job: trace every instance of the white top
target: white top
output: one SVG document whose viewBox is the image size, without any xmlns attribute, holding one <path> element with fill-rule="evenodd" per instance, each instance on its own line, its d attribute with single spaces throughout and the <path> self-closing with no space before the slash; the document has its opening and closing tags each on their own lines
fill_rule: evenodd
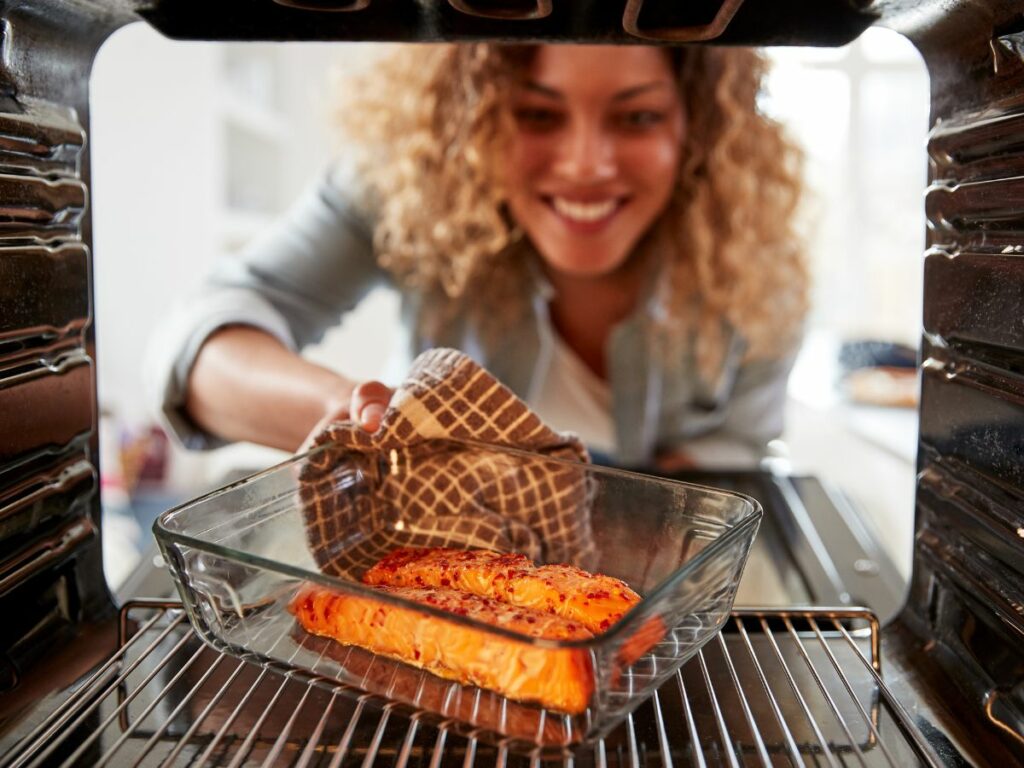
<svg viewBox="0 0 1024 768">
<path fill-rule="evenodd" d="M 558 333 L 553 333 L 552 357 L 535 402 L 530 405 L 540 418 L 555 430 L 572 432 L 579 436 L 587 448 L 611 455 L 615 453 L 615 435 L 612 414 L 612 393 L 609 384 L 596 375 L 561 338 Z"/>
</svg>

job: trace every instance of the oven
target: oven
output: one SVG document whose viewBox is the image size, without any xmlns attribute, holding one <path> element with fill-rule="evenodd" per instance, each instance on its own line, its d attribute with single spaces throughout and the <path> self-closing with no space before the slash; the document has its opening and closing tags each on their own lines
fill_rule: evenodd
<svg viewBox="0 0 1024 768">
<path fill-rule="evenodd" d="M 103 575 L 90 184 L 89 74 L 97 50 L 116 29 L 139 19 L 176 40 L 292 40 L 459 41 L 480 39 L 726 45 L 844 45 L 873 24 L 892 28 L 912 41 L 927 63 L 931 86 L 923 329 L 919 351 L 920 393 L 912 572 L 908 592 L 875 541 L 863 534 L 842 496 L 815 478 L 770 471 L 681 473 L 678 477 L 751 494 L 768 512 L 750 567 L 772 573 L 784 600 L 752 579 L 724 631 L 606 739 L 561 762 L 594 766 L 743 765 L 1016 765 L 1024 759 L 1024 205 L 1024 3 L 1007 0 L 614 0 L 0 0 L 0 598 L 4 618 L 0 662 L 0 765 L 395 765 L 527 765 L 542 761 L 486 744 L 416 711 L 357 695 L 328 680 L 304 678 L 212 651 L 196 637 L 158 566 L 146 565 L 115 598 Z"/>
</svg>

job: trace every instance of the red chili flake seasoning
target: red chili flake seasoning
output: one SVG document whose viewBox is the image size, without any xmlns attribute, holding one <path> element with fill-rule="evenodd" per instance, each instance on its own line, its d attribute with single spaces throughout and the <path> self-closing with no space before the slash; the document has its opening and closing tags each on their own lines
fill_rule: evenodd
<svg viewBox="0 0 1024 768">
<path fill-rule="evenodd" d="M 421 657 L 421 653 L 419 649 L 414 649 L 414 659 L 419 660 Z"/>
<path fill-rule="evenodd" d="M 451 583 L 450 579 L 446 578 L 447 577 L 442 577 L 440 580 L 440 585 L 443 587 L 450 587 Z"/>
<path fill-rule="evenodd" d="M 566 598 L 564 594 L 560 593 L 559 596 L 559 602 L 565 602 Z"/>
<path fill-rule="evenodd" d="M 608 619 L 604 619 L 600 622 L 599 626 L 601 630 L 605 630 L 610 626 L 610 622 Z"/>
<path fill-rule="evenodd" d="M 536 618 L 532 616 L 530 616 L 526 618 L 527 623 L 531 624 L 535 624 L 536 622 Z"/>
</svg>

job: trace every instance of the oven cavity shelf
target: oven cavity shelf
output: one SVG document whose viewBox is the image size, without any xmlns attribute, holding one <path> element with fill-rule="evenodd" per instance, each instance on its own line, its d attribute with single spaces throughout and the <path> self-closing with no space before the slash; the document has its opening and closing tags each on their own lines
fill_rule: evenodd
<svg viewBox="0 0 1024 768">
<path fill-rule="evenodd" d="M 196 636 L 179 603 L 136 599 L 121 608 L 119 650 L 64 698 L 50 715 L 0 759 L 3 768 L 27 766 L 280 766 L 336 768 L 340 766 L 525 766 L 556 764 L 583 766 L 877 766 L 940 765 L 939 760 L 882 680 L 878 619 L 866 609 L 741 610 L 733 612 L 726 627 L 621 726 L 596 744 L 554 761 L 520 755 L 459 734 L 453 723 L 427 723 L 422 714 L 377 700 L 332 681 L 245 660 L 213 650 Z"/>
</svg>

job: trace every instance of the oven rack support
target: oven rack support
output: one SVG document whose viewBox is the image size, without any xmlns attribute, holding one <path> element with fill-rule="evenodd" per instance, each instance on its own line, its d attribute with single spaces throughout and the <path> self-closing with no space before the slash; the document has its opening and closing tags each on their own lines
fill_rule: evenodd
<svg viewBox="0 0 1024 768">
<path fill-rule="evenodd" d="M 416 712 L 407 713 L 329 680 L 302 680 L 298 675 L 217 652 L 197 638 L 179 602 L 134 600 L 121 608 L 119 649 L 57 703 L 52 712 L 0 760 L 3 768 L 38 766 L 292 766 L 296 768 L 352 766 L 532 766 L 550 763 L 457 735 L 446 726 L 427 725 Z M 733 612 L 726 628 L 608 737 L 555 762 L 570 766 L 804 766 L 937 766 L 941 763 L 882 679 L 878 620 L 866 609 L 745 610 Z"/>
</svg>

